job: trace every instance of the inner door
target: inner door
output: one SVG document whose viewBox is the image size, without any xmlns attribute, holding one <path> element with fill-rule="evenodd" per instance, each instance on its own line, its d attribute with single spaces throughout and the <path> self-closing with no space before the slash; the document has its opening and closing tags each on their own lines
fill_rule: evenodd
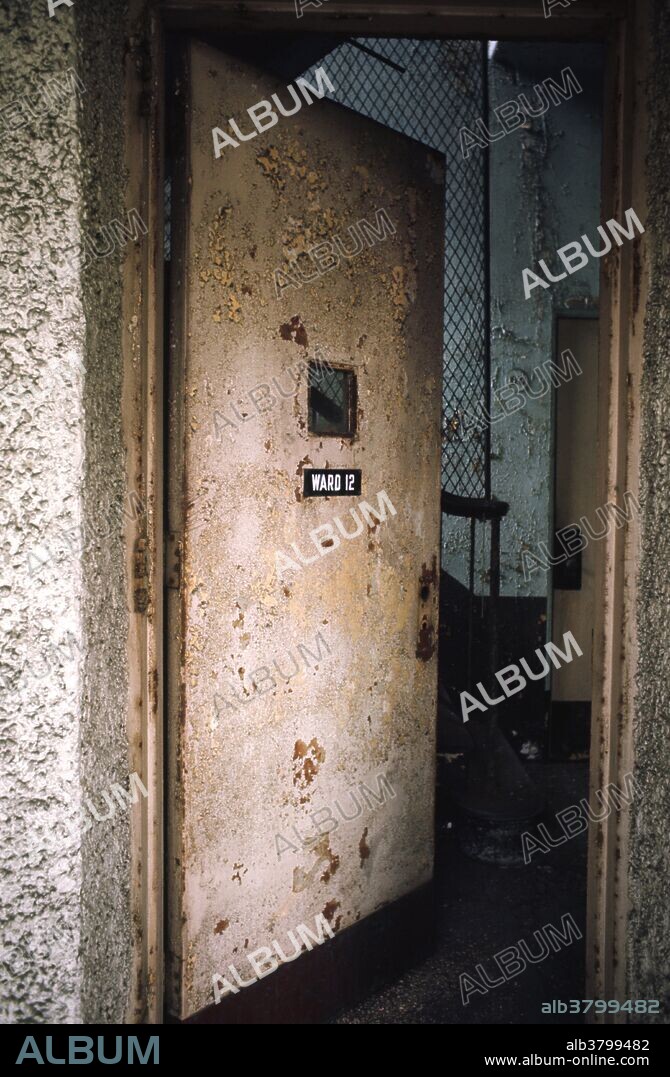
<svg viewBox="0 0 670 1077">
<path fill-rule="evenodd" d="M 282 81 L 195 40 L 187 50 L 184 76 L 185 126 L 174 175 L 168 508 L 169 977 L 169 1012 L 184 1020 L 216 1002 L 223 1022 L 232 997 L 276 969 L 298 940 L 295 974 L 309 958 L 301 925 L 330 947 L 350 926 L 428 882 L 432 876 L 440 494 L 440 422 L 443 285 L 443 159 L 439 154 L 319 96 L 327 82 L 291 92 Z M 279 119 L 256 135 L 248 109 L 265 101 Z M 247 957 L 264 946 L 275 956 L 262 966 Z M 311 470 L 328 469 L 323 484 Z"/>
</svg>

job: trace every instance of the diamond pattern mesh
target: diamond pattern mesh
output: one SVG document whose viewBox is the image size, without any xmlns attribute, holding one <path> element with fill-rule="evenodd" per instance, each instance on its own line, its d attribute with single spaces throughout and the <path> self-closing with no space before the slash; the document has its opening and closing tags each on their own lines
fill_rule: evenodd
<svg viewBox="0 0 670 1077">
<path fill-rule="evenodd" d="M 446 154 L 445 299 L 443 377 L 442 489 L 461 496 L 484 497 L 486 490 L 486 443 L 480 426 L 470 420 L 464 430 L 463 414 L 479 415 L 481 406 L 488 408 L 486 317 L 487 292 L 486 273 L 485 155 L 475 147 L 466 161 L 462 157 L 459 137 L 462 126 L 473 128 L 478 118 L 484 116 L 483 58 L 486 42 L 362 38 L 357 43 L 385 58 L 392 66 L 349 43 L 339 46 L 322 61 L 337 91 L 331 96 L 347 107 Z"/>
<path fill-rule="evenodd" d="M 309 369 L 309 386 L 317 388 L 337 407 L 342 411 L 345 401 L 345 390 L 346 382 L 341 371 L 332 370 L 327 372 L 312 365 Z"/>
<path fill-rule="evenodd" d="M 352 435 L 350 424 L 352 409 L 350 405 L 350 399 L 353 376 L 352 372 L 332 369 L 327 371 L 324 367 L 311 364 L 309 370 L 310 406 L 309 425 L 310 431 L 317 433 L 340 434 L 347 437 Z"/>
</svg>

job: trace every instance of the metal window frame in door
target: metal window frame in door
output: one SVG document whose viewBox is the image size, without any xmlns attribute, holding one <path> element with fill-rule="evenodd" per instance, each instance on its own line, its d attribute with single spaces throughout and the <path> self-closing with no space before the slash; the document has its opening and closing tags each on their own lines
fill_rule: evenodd
<svg viewBox="0 0 670 1077">
<path fill-rule="evenodd" d="M 648 5 L 620 0 L 582 0 L 545 18 L 541 0 L 502 3 L 358 0 L 331 0 L 297 17 L 293 0 L 146 0 L 129 0 L 130 23 L 134 32 L 126 62 L 125 109 L 127 196 L 148 225 L 147 241 L 139 254 L 128 253 L 123 280 L 124 421 L 128 489 L 144 489 L 148 508 L 147 529 L 127 550 L 128 601 L 136 611 L 128 641 L 132 701 L 127 718 L 131 768 L 142 771 L 149 789 L 139 830 L 132 835 L 133 981 L 129 991 L 129 1022 L 163 1021 L 163 701 L 164 563 L 163 486 L 164 465 L 163 188 L 165 59 L 166 37 L 171 30 L 287 33 L 310 32 L 354 35 L 580 41 L 603 40 L 607 47 L 606 100 L 613 108 L 605 117 L 602 198 L 603 219 L 620 219 L 630 205 L 645 220 L 646 115 L 640 62 L 649 48 Z M 601 265 L 601 371 L 599 489 L 604 502 L 638 489 L 639 409 L 629 407 L 641 383 L 644 304 L 648 271 L 645 240 L 619 247 Z M 621 780 L 632 764 L 633 675 L 636 661 L 635 566 L 638 520 L 599 544 L 598 592 L 604 597 L 595 628 L 591 789 Z M 590 842 L 588 875 L 587 994 L 597 998 L 626 997 L 627 827 L 626 813 L 615 813 L 603 825 L 599 841 Z M 143 593 L 140 606 L 133 602 L 138 589 Z"/>
</svg>

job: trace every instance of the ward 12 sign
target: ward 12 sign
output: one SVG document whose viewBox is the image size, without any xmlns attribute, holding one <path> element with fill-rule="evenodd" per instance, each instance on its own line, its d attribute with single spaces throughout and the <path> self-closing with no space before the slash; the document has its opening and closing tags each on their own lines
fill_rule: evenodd
<svg viewBox="0 0 670 1077">
<path fill-rule="evenodd" d="M 361 481 L 362 473 L 361 469 L 326 469 L 315 468 L 303 471 L 304 484 L 303 489 L 303 497 L 355 496 L 361 494 Z"/>
</svg>

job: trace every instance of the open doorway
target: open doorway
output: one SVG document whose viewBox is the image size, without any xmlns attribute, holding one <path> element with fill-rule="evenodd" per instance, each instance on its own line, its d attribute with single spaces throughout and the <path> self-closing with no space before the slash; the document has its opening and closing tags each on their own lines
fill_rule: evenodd
<svg viewBox="0 0 670 1077">
<path fill-rule="evenodd" d="M 439 1021 L 561 1020 L 539 1012 L 538 997 L 573 997 L 583 989 L 585 970 L 587 832 L 589 819 L 589 757 L 597 543 L 617 521 L 597 500 L 600 261 L 615 241 L 599 242 L 604 49 L 595 44 L 360 39 L 336 49 L 329 60 L 339 79 L 336 99 L 445 153 L 445 276 L 442 453 L 442 531 L 437 815 L 438 951 L 430 974 L 418 973 L 414 1014 Z M 587 234 L 597 252 L 578 276 L 554 267 L 558 248 Z M 510 979 L 527 972 L 507 1000 L 490 990 L 504 983 L 506 970 L 485 965 L 485 954 L 508 949 L 516 955 Z M 357 1012 L 360 1020 L 384 1020 L 390 1009 L 412 1012 L 405 995 L 394 989 Z M 522 273 L 540 261 L 552 267 L 551 286 L 530 288 Z M 537 933 L 549 920 L 560 926 L 566 944 L 558 957 Z M 476 936 L 481 962 L 474 973 L 472 942 Z M 527 958 L 517 956 L 527 936 Z M 507 676 L 503 692 L 496 671 Z"/>
<path fill-rule="evenodd" d="M 235 45 L 228 36 L 224 49 L 251 65 L 291 81 L 302 75 L 314 86 L 320 64 L 336 89 L 329 95 L 341 105 L 444 156 L 443 227 L 436 202 L 429 210 L 440 225 L 439 246 L 424 239 L 430 275 L 440 286 L 431 293 L 426 279 L 423 285 L 435 311 L 445 296 L 440 318 L 424 327 L 424 348 L 439 333 L 442 408 L 441 439 L 442 502 L 418 511 L 442 511 L 439 762 L 438 835 L 445 839 L 438 852 L 452 890 L 438 903 L 443 910 L 456 893 L 458 904 L 472 899 L 467 887 L 493 897 L 504 892 L 510 916 L 492 933 L 489 945 L 474 953 L 468 923 L 476 933 L 487 910 L 481 909 L 477 925 L 467 913 L 454 935 L 454 917 L 445 937 L 450 947 L 451 994 L 442 992 L 441 1021 L 462 1022 L 464 1010 L 459 974 L 468 972 L 468 958 L 480 965 L 492 954 L 553 919 L 561 927 L 563 913 L 571 914 L 584 935 L 585 858 L 576 858 L 580 887 L 570 887 L 575 909 L 555 910 L 545 881 L 543 893 L 532 894 L 528 881 L 540 862 L 523 864 L 522 827 L 541 825 L 547 803 L 557 811 L 588 795 L 584 748 L 565 748 L 564 756 L 577 756 L 561 770 L 548 754 L 558 716 L 545 678 L 532 680 L 506 706 L 491 706 L 497 722 L 489 724 L 483 770 L 471 767 L 476 710 L 463 722 L 462 691 L 473 695 L 477 683 L 487 687 L 497 672 L 551 642 L 555 584 L 549 563 L 543 573 L 531 572 L 522 552 L 553 548 L 554 509 L 560 469 L 556 464 L 567 426 L 557 424 L 557 395 L 575 374 L 554 347 L 554 327 L 559 316 L 559 338 L 572 314 L 597 314 L 598 261 L 580 276 L 566 276 L 566 286 L 524 296 L 521 262 L 526 251 L 545 259 L 571 238 L 597 231 L 600 163 L 593 145 L 599 145 L 600 52 L 596 47 L 498 45 L 494 42 L 412 40 L 396 38 L 337 41 L 305 37 L 282 53 L 281 70 L 249 36 Z M 354 445 L 358 431 L 350 419 L 365 407 L 359 379 L 372 359 L 365 357 L 359 368 L 328 352 L 324 310 L 310 320 L 298 310 L 284 325 L 287 344 L 308 348 L 308 335 L 316 330 L 323 345 L 319 355 L 305 355 L 308 367 L 301 372 L 308 434 L 339 437 L 341 445 Z M 302 230 L 292 218 L 285 252 L 289 265 L 279 263 L 273 281 L 275 292 L 299 288 L 302 306 L 313 277 L 349 270 L 358 255 L 395 238 L 371 201 L 372 244 L 348 246 L 323 252 L 330 239 L 321 229 L 318 176 L 306 201 Z M 212 264 L 199 264 L 199 274 L 225 284 L 227 303 L 213 307 L 213 322 L 240 324 L 239 296 L 229 288 L 224 233 L 235 206 L 223 199 L 212 218 L 207 244 Z M 437 569 L 428 540 L 411 578 L 419 605 L 410 609 L 417 622 L 416 658 L 429 664 L 434 656 L 432 608 L 437 596 Z M 194 539 L 217 510 L 215 491 L 205 483 L 189 493 L 190 480 L 183 480 L 183 461 L 175 457 L 176 484 L 167 500 L 174 507 L 186 493 L 186 516 L 169 519 L 168 530 L 179 537 L 189 525 Z M 381 183 L 369 165 L 354 166 L 369 197 L 388 193 L 397 208 L 397 184 L 404 180 L 408 212 L 407 239 L 414 227 L 425 228 L 427 188 L 411 207 L 420 183 L 411 171 Z M 324 747 L 315 736 L 314 741 L 296 739 L 295 771 L 303 793 L 323 761 Z M 389 264 L 384 283 L 400 311 L 416 297 L 417 282 Z M 524 811 L 501 818 L 498 804 L 490 804 L 490 778 L 524 802 Z M 267 178 L 279 200 L 286 178 L 259 137 L 258 149 Z M 523 396 L 523 407 L 502 414 L 491 407 L 491 392 L 508 386 Z M 575 939 L 563 992 L 581 990 L 583 943 Z M 339 855 L 327 841 L 315 861 L 316 877 L 330 879 L 339 867 Z M 491 117 L 514 100 L 521 124 L 495 128 Z M 332 441 L 330 457 L 319 462 L 323 470 L 362 471 L 347 457 L 336 457 Z M 574 144 L 566 150 L 560 110 L 583 109 L 578 125 L 569 124 Z M 416 420 L 396 398 L 386 422 L 411 426 Z M 562 194 L 559 217 L 549 219 L 545 193 L 553 183 Z M 578 193 L 557 165 L 562 154 L 565 162 L 580 161 Z M 309 175 L 309 161 L 297 150 L 287 167 L 290 175 Z M 219 419 L 219 428 L 253 421 L 243 409 Z M 432 766 L 418 769 L 412 796 L 432 781 Z M 483 993 L 505 1022 L 505 1007 L 486 980 Z M 359 845 L 362 866 L 370 856 L 371 826 L 364 829 Z M 180 694 L 193 671 L 182 664 L 175 672 L 175 691 Z M 305 495 L 304 475 L 317 461 L 300 457 L 299 494 Z M 224 910 L 211 929 L 221 939 L 231 926 Z M 230 881 L 242 888 L 246 864 L 233 862 Z M 242 630 L 250 611 L 235 602 L 235 626 Z M 241 672 L 242 707 L 260 684 L 244 682 Z M 529 997 L 537 1001 L 536 969 L 528 967 Z M 381 894 L 381 905 L 413 890 L 403 883 L 399 893 Z M 426 168 L 441 178 L 438 156 L 428 156 Z M 569 500 L 569 475 L 561 475 L 561 498 Z M 382 146 L 380 160 L 389 161 L 394 153 L 391 142 Z M 549 384 L 544 386 L 535 369 L 545 370 L 550 362 Z M 461 855 L 461 878 L 454 889 L 454 864 Z M 415 854 L 422 865 L 431 843 L 427 841 Z M 552 98 L 544 79 L 559 85 L 558 98 Z M 331 923 L 338 928 L 339 904 L 329 910 Z M 178 411 L 179 383 L 173 379 L 172 401 Z M 296 659 L 287 647 L 286 664 L 291 676 Z M 576 720 L 580 735 L 588 718 L 583 710 Z M 433 716 L 428 716 L 421 733 L 430 737 Z M 210 392 L 209 371 L 203 371 L 202 390 Z M 465 999 L 472 1015 L 479 991 Z M 172 814 L 168 819 L 169 833 L 181 824 Z M 563 73 L 573 68 L 579 91 Z M 527 906 L 515 905 L 515 896 L 525 892 Z M 182 896 L 173 894 L 174 907 L 183 911 Z M 537 924 L 528 917 L 529 905 L 538 912 Z M 175 743 L 171 766 L 177 767 L 179 750 Z M 455 937 L 464 943 L 460 956 L 453 944 Z M 173 315 L 181 294 L 173 291 Z M 380 367 L 375 375 L 382 386 L 385 376 Z M 370 520 L 373 531 L 386 520 Z M 179 146 L 174 146 L 174 163 L 179 164 Z M 264 385 L 261 369 L 254 389 Z M 253 402 L 259 417 L 267 410 Z M 258 404 L 269 401 L 260 389 Z M 176 431 L 183 417 L 173 416 Z M 181 944 L 171 937 L 173 953 Z M 426 941 L 417 939 L 417 955 Z M 584 840 L 583 832 L 569 848 Z M 458 795 L 459 782 L 467 791 Z"/>
</svg>

